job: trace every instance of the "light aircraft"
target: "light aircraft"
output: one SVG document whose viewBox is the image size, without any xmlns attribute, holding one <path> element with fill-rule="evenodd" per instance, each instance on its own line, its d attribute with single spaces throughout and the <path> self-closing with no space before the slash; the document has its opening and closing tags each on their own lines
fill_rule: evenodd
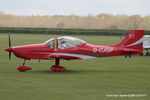
<svg viewBox="0 0 150 100">
<path fill-rule="evenodd" d="M 150 35 L 144 35 L 143 47 L 146 51 L 146 55 L 145 53 L 146 56 L 150 56 L 150 52 L 148 52 L 148 49 L 150 49 Z"/>
<path fill-rule="evenodd" d="M 37 44 L 21 46 L 11 47 L 10 34 L 9 37 L 9 47 L 4 49 L 6 50 L 5 51 L 9 52 L 9 59 L 11 59 L 11 52 L 13 52 L 16 57 L 25 59 L 22 66 L 18 66 L 17 69 L 21 72 L 22 72 L 33 69 L 24 65 L 26 60 L 35 59 L 46 59 L 48 60 L 55 59 L 55 65 L 53 65 L 49 68 L 53 71 L 56 72 L 66 71 L 67 70 L 65 67 L 59 66 L 60 59 L 70 60 L 75 59 L 89 59 L 102 57 L 117 56 L 127 56 L 131 57 L 131 55 L 140 54 L 142 54 L 143 50 L 143 46 L 142 44 L 143 40 L 144 30 L 131 30 L 126 37 L 118 44 L 110 46 L 102 46 L 89 44 L 86 42 L 77 38 L 65 36 L 56 38 L 56 39 L 53 38 L 41 44 Z"/>
</svg>

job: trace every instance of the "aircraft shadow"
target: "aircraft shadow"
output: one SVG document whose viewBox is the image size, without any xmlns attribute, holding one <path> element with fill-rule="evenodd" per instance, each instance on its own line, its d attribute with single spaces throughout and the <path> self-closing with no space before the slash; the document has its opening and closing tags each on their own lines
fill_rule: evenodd
<svg viewBox="0 0 150 100">
<path fill-rule="evenodd" d="M 34 70 L 36 71 L 32 70 L 31 73 L 37 73 L 50 74 L 81 74 L 92 73 L 90 74 L 95 73 L 117 73 L 115 74 L 120 73 L 148 73 L 150 72 L 142 71 L 130 71 L 116 70 L 112 71 L 114 70 L 70 70 L 62 72 L 54 72 L 50 70 L 37 70 L 39 71 Z"/>
</svg>

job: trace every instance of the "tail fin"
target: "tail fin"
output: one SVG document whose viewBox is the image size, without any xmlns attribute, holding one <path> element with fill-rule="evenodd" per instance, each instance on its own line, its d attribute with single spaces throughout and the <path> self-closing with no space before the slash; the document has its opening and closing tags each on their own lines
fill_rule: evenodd
<svg viewBox="0 0 150 100">
<path fill-rule="evenodd" d="M 133 30 L 131 31 L 130 31 L 126 37 L 118 44 L 115 46 L 124 47 L 128 47 L 138 45 L 142 43 L 143 42 L 144 30 Z"/>
<path fill-rule="evenodd" d="M 132 51 L 136 51 L 135 55 L 136 54 L 142 54 L 143 52 L 143 45 L 144 37 L 143 39 L 144 34 L 144 30 L 133 30 L 129 32 L 128 35 L 118 44 L 114 46 L 121 47 L 129 49 L 127 50 L 129 54 L 129 51 L 134 52 Z"/>
</svg>

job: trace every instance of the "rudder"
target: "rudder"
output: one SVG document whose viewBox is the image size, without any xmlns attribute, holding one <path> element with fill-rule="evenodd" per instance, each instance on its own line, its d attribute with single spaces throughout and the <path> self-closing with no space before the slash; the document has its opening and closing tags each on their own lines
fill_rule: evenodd
<svg viewBox="0 0 150 100">
<path fill-rule="evenodd" d="M 114 46 L 125 47 L 134 47 L 136 45 L 142 45 L 144 33 L 144 30 L 131 30 L 128 34 L 119 44 L 118 44 Z"/>
</svg>

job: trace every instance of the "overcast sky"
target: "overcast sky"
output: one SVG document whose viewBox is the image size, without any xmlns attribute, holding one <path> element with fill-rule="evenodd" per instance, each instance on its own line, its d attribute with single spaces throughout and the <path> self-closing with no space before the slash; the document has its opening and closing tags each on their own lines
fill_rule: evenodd
<svg viewBox="0 0 150 100">
<path fill-rule="evenodd" d="M 73 13 L 80 16 L 89 14 L 96 15 L 102 13 L 106 13 L 115 15 L 122 14 L 131 15 L 138 14 L 142 16 L 145 16 L 150 15 L 150 0 L 0 0 L 0 11 L 4 11 L 6 13 L 11 13 L 17 15 L 30 15 L 34 14 L 39 15 L 70 15 Z"/>
</svg>

